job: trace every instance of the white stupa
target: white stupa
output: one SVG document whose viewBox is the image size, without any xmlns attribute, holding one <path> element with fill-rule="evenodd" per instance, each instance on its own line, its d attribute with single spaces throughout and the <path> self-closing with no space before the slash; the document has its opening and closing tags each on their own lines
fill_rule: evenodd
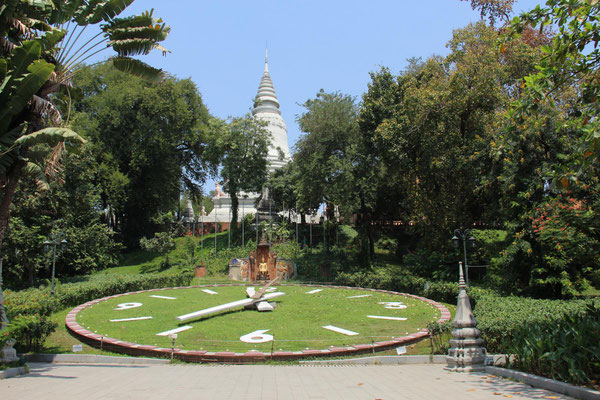
<svg viewBox="0 0 600 400">
<path fill-rule="evenodd" d="M 265 52 L 265 65 L 263 74 L 254 103 L 252 114 L 255 118 L 268 122 L 266 128 L 271 136 L 271 141 L 267 155 L 269 174 L 282 167 L 290 161 L 290 154 L 287 133 L 287 128 L 279 109 L 280 105 L 269 73 L 268 62 L 268 54 Z M 219 183 L 216 182 L 215 195 L 212 199 L 214 208 L 209 215 L 203 217 L 205 222 L 231 222 L 231 199 L 228 194 L 223 191 Z M 239 199 L 238 222 L 247 214 L 253 214 L 257 213 L 256 203 L 261 194 L 242 192 L 237 195 Z"/>
<path fill-rule="evenodd" d="M 266 52 L 264 72 L 255 99 L 252 115 L 256 118 L 268 122 L 267 129 L 271 135 L 271 143 L 268 151 L 269 173 L 273 173 L 276 169 L 280 168 L 290 160 L 290 153 L 288 143 L 286 124 L 281 116 L 280 107 L 269 72 L 268 65 L 268 56 Z"/>
</svg>

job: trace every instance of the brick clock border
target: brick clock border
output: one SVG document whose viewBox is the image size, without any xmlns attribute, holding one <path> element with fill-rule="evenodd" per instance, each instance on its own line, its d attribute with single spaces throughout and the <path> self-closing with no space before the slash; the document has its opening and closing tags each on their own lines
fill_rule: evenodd
<svg viewBox="0 0 600 400">
<path fill-rule="evenodd" d="M 357 355 L 393 348 L 398 346 L 411 344 L 429 336 L 426 328 L 415 333 L 386 341 L 342 347 L 322 349 L 311 349 L 299 351 L 275 351 L 271 353 L 265 353 L 257 351 L 243 353 L 229 352 L 215 352 L 174 349 L 173 358 L 189 362 L 226 362 L 231 363 L 258 362 L 268 360 L 295 360 L 310 357 L 331 357 Z M 251 286 L 247 284 L 217 284 L 215 285 L 207 285 L 153 289 L 120 294 L 93 300 L 76 307 L 67 314 L 65 324 L 71 334 L 88 345 L 105 350 L 129 355 L 167 358 L 171 357 L 172 349 L 123 341 L 116 339 L 99 335 L 81 327 L 76 321 L 77 314 L 84 309 L 105 300 L 133 294 L 173 289 L 202 288 L 234 286 Z M 422 297 L 409 294 L 383 290 L 342 286 L 314 285 L 300 285 L 296 284 L 292 286 L 301 286 L 319 288 L 350 289 L 384 293 L 406 296 L 426 302 L 434 306 L 440 311 L 441 315 L 437 322 L 441 323 L 450 320 L 451 315 L 448 309 L 438 302 Z"/>
</svg>

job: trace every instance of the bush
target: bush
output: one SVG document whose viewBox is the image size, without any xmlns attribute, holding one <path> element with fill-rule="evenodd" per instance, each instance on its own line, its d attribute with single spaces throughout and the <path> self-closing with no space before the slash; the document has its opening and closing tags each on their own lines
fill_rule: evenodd
<svg viewBox="0 0 600 400">
<path fill-rule="evenodd" d="M 378 248 L 390 251 L 394 251 L 396 249 L 397 245 L 397 240 L 394 239 L 386 236 L 383 236 L 376 242 L 375 246 Z"/>
<path fill-rule="evenodd" d="M 45 316 L 35 315 L 18 315 L 9 324 L 8 332 L 11 337 L 16 340 L 17 349 L 22 352 L 26 352 L 40 350 L 43 346 L 47 337 L 54 331 L 58 324 L 55 322 L 48 320 Z"/>
<path fill-rule="evenodd" d="M 435 322 L 431 322 L 427 324 L 427 329 L 429 332 L 430 336 L 431 354 L 447 354 L 449 347 L 449 340 L 451 339 L 452 325 L 451 321 L 446 321 L 442 323 Z"/>
<path fill-rule="evenodd" d="M 586 385 L 600 378 L 600 342 L 598 338 L 600 334 L 600 307 L 589 305 L 583 312 L 563 316 L 559 319 L 533 323 L 526 323 L 518 328 L 509 347 L 509 353 L 516 355 L 511 361 L 510 366 L 522 371 L 544 376 L 573 384 Z"/>
<path fill-rule="evenodd" d="M 402 262 L 405 267 L 413 274 L 424 277 L 436 280 L 449 280 L 456 274 L 457 266 L 456 260 L 461 258 L 459 255 L 458 259 L 453 253 L 452 255 L 426 249 L 418 249 L 415 251 L 404 255 Z"/>
<path fill-rule="evenodd" d="M 389 268 L 384 267 L 368 272 L 346 273 L 342 272 L 337 275 L 335 281 L 336 284 L 346 286 L 353 286 L 387 290 L 407 293 L 422 296 L 437 301 L 449 303 L 455 303 L 458 295 L 458 283 L 438 281 L 439 282 L 431 282 L 424 278 L 415 276 L 405 272 L 391 273 Z M 473 288 L 469 292 L 472 298 L 478 298 L 483 289 Z"/>
<path fill-rule="evenodd" d="M 520 290 L 521 293 L 543 298 L 572 298 L 579 292 L 589 287 L 589 278 L 593 279 L 593 272 L 600 270 L 600 243 L 597 232 L 600 227 L 595 210 L 598 202 L 591 204 L 586 201 L 560 195 L 553 197 L 548 197 L 529 212 L 523 226 L 514 227 L 509 244 L 492 263 L 492 274 L 496 279 L 496 284 L 505 286 L 512 291 Z"/>
<path fill-rule="evenodd" d="M 584 315 L 587 307 L 591 300 L 546 300 L 526 298 L 513 296 L 507 297 L 502 297 L 489 293 L 485 293 L 477 298 L 476 305 L 473 310 L 483 337 L 486 343 L 485 345 L 489 353 L 509 353 L 511 345 L 514 340 L 518 340 L 522 327 L 545 323 L 550 320 L 560 321 L 572 315 Z"/>
<path fill-rule="evenodd" d="M 169 252 L 175 248 L 175 242 L 172 234 L 168 232 L 159 232 L 155 233 L 154 237 L 150 239 L 143 237 L 139 240 L 140 247 L 144 250 L 161 254 L 165 253 L 166 257 L 164 263 L 164 267 L 167 268 L 170 266 L 169 259 Z"/>
<path fill-rule="evenodd" d="M 231 259 L 236 258 L 244 258 L 249 256 L 250 251 L 256 249 L 256 245 L 252 240 L 246 241 L 245 247 L 237 246 L 229 248 L 220 248 L 216 255 L 213 247 L 211 247 L 208 255 L 204 257 L 203 262 L 207 269 L 209 275 L 228 275 L 228 266 Z"/>
<path fill-rule="evenodd" d="M 296 264 L 299 278 L 315 282 L 329 282 L 342 271 L 354 270 L 360 268 L 353 258 L 354 254 L 342 248 L 333 245 L 328 251 L 324 251 L 324 247 L 320 244 L 315 247 L 308 247 L 291 254 L 293 260 Z"/>
<path fill-rule="evenodd" d="M 474 259 L 487 263 L 493 258 L 497 257 L 504 248 L 506 248 L 508 240 L 508 235 L 507 231 L 490 229 L 480 230 L 479 229 L 471 231 L 476 240 L 476 247 L 474 251 Z"/>
<path fill-rule="evenodd" d="M 50 295 L 50 288 L 31 289 L 15 292 L 8 290 L 4 292 L 5 302 L 8 318 L 12 320 L 19 315 L 34 315 L 47 316 L 54 312 L 59 311 L 67 307 L 78 305 L 94 299 L 126 292 L 156 288 L 188 285 L 194 275 L 190 272 L 175 275 L 157 274 L 133 275 L 92 275 L 87 282 L 60 284 L 56 287 L 54 296 Z"/>
</svg>

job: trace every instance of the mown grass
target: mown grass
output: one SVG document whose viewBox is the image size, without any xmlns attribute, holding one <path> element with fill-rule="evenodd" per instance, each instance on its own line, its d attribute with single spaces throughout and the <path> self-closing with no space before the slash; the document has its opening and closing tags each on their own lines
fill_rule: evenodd
<svg viewBox="0 0 600 400">
<path fill-rule="evenodd" d="M 388 339 L 417 331 L 439 317 L 439 311 L 428 304 L 414 299 L 383 293 L 327 288 L 317 294 L 305 294 L 310 288 L 297 286 L 279 286 L 280 290 L 287 294 L 276 299 L 277 307 L 275 311 L 262 313 L 252 310 L 235 309 L 194 321 L 178 323 L 176 316 L 221 304 L 245 298 L 244 287 L 222 287 L 214 288 L 218 295 L 207 294 L 198 289 L 165 290 L 158 292 L 135 294 L 107 300 L 82 311 L 78 316 L 78 323 L 90 330 L 102 335 L 136 343 L 170 347 L 171 339 L 155 334 L 182 326 L 188 325 L 194 328 L 179 333 L 176 343 L 177 347 L 190 350 L 229 351 L 243 352 L 252 350 L 267 351 L 279 349 L 293 351 L 308 348 L 326 348 L 332 346 L 344 346 Z M 241 336 L 265 328 L 274 337 L 274 341 L 261 344 L 248 344 L 240 341 Z M 349 336 L 323 329 L 323 325 L 332 325 L 358 332 L 358 336 Z M 400 301 L 409 306 L 405 309 L 397 310 L 386 309 L 378 303 L 384 301 Z M 405 322 L 366 318 L 366 315 L 402 316 L 408 318 Z M 150 320 L 119 322 L 109 322 L 109 320 L 140 316 L 153 316 Z M 123 310 L 115 310 L 118 304 L 138 302 L 144 306 Z M 178 300 L 151 298 L 152 294 L 174 297 Z M 359 294 L 373 294 L 369 297 L 350 299 L 346 297 Z"/>
<path fill-rule="evenodd" d="M 70 308 L 52 314 L 49 318 L 58 324 L 56 330 L 47 338 L 41 353 L 50 354 L 73 354 L 73 345 L 82 345 L 82 351 L 74 354 L 90 354 L 123 356 L 123 354 L 114 353 L 101 350 L 90 346 L 81 342 L 70 334 L 65 327 L 65 320 L 66 316 L 71 309 Z"/>
</svg>

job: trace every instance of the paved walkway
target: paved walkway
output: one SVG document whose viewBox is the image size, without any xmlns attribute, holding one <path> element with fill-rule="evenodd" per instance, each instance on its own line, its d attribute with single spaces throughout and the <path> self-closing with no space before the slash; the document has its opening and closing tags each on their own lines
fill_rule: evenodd
<svg viewBox="0 0 600 400">
<path fill-rule="evenodd" d="M 0 380 L 0 396 L 2 400 L 51 399 L 141 399 L 145 400 L 226 399 L 341 399 L 345 400 L 360 399 L 410 400 L 460 399 L 468 400 L 512 398 L 516 399 L 569 399 L 571 398 L 511 381 L 480 373 L 474 374 L 450 373 L 444 370 L 442 365 L 338 366 L 277 366 L 261 365 L 233 366 L 176 364 L 172 365 L 98 365 L 52 364 L 30 363 L 31 371 L 28 375 Z"/>
</svg>

